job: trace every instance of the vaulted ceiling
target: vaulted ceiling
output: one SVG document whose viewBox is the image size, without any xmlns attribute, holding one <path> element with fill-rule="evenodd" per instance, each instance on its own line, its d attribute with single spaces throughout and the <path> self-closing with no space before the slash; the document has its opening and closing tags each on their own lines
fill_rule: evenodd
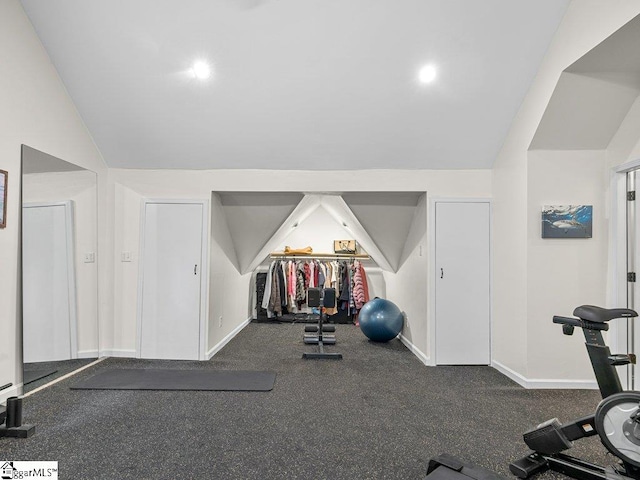
<svg viewBox="0 0 640 480">
<path fill-rule="evenodd" d="M 200 169 L 228 168 L 317 169 L 419 168 L 436 169 L 490 168 L 570 0 L 131 0 L 21 0 L 25 10 L 93 138 L 110 167 Z M 418 70 L 428 63 L 436 67 L 436 79 L 427 85 L 418 81 Z M 208 63 L 212 74 L 207 80 L 195 78 L 192 65 L 198 60 Z"/>
</svg>

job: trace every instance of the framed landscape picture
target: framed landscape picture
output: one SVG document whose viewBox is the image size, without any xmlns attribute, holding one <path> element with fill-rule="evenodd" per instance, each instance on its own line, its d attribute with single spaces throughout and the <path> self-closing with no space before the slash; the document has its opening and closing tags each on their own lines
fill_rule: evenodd
<svg viewBox="0 0 640 480">
<path fill-rule="evenodd" d="M 0 228 L 6 228 L 7 193 L 7 186 L 8 172 L 0 169 Z"/>
<path fill-rule="evenodd" d="M 593 205 L 569 205 L 559 206 L 544 206 L 542 212 L 542 238 L 592 238 L 592 221 Z"/>
</svg>

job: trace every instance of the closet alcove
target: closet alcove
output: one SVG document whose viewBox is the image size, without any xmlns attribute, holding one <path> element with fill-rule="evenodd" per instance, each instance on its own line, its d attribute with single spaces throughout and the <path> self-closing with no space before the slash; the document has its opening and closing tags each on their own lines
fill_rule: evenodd
<svg viewBox="0 0 640 480">
<path fill-rule="evenodd" d="M 371 258 L 361 260 L 365 269 L 370 297 L 379 296 L 395 302 L 405 313 L 407 321 L 403 333 L 409 339 L 415 335 L 426 341 L 427 331 L 426 306 L 427 290 L 427 221 L 426 192 L 327 192 L 319 193 L 289 192 L 212 192 L 211 207 L 211 229 L 208 337 L 209 356 L 217 350 L 217 345 L 233 332 L 239 318 L 250 320 L 257 318 L 256 303 L 256 274 L 269 270 L 272 252 L 282 252 L 286 246 L 293 248 L 312 247 L 314 254 L 333 254 L 333 240 L 355 239 L 360 250 Z"/>
</svg>

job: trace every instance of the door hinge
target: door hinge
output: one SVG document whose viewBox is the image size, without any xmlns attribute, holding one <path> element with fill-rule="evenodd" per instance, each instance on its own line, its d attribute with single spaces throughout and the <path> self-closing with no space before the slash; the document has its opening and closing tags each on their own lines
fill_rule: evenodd
<svg viewBox="0 0 640 480">
<path fill-rule="evenodd" d="M 636 192 L 634 191 L 628 191 L 627 194 L 627 201 L 635 201 L 636 197 Z"/>
<path fill-rule="evenodd" d="M 627 281 L 630 282 L 636 282 L 636 273 L 634 272 L 628 272 L 627 275 Z"/>
</svg>

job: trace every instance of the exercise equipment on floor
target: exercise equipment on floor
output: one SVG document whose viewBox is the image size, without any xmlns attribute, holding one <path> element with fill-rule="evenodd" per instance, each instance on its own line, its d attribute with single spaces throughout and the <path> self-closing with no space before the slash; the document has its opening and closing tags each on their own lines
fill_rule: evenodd
<svg viewBox="0 0 640 480">
<path fill-rule="evenodd" d="M 336 299 L 335 289 L 331 288 L 319 289 L 321 288 L 309 288 L 308 293 L 307 304 L 311 307 L 316 307 L 320 308 L 320 313 L 317 325 L 305 325 L 304 344 L 318 344 L 318 352 L 307 352 L 303 353 L 303 359 L 330 359 L 337 360 L 342 359 L 342 354 L 334 352 L 324 352 L 324 345 L 334 345 L 336 341 L 334 325 L 324 325 L 325 314 L 324 309 L 319 307 L 334 307 Z"/>
<path fill-rule="evenodd" d="M 504 478 L 487 469 L 460 460 L 448 454 L 442 454 L 437 457 L 430 459 L 428 467 L 426 480 L 469 480 L 473 479 L 478 480 L 505 480 Z"/>
<path fill-rule="evenodd" d="M 29 437 L 35 433 L 35 426 L 28 424 L 22 424 L 22 399 L 17 397 L 9 397 L 6 402 L 6 406 L 0 406 L 0 437 L 4 437 L 25 438 Z"/>
<path fill-rule="evenodd" d="M 586 341 L 586 346 L 603 400 L 598 405 L 594 413 L 563 425 L 554 418 L 525 433 L 524 442 L 535 451 L 509 465 L 511 472 L 522 479 L 550 469 L 581 480 L 614 479 L 622 480 L 629 479 L 640 480 L 640 391 L 623 391 L 615 366 L 635 363 L 635 354 L 612 354 L 603 339 L 602 332 L 609 329 L 608 321 L 620 318 L 633 318 L 639 315 L 632 309 L 605 309 L 597 306 L 583 305 L 575 309 L 573 313 L 577 318 L 554 316 L 553 323 L 561 324 L 564 335 L 572 335 L 576 326 L 582 328 Z M 618 466 L 607 468 L 561 453 L 571 448 L 576 439 L 598 435 L 604 446 L 620 460 Z"/>
<path fill-rule="evenodd" d="M 373 341 L 380 342 L 386 342 L 394 338 L 401 332 L 404 322 L 404 318 L 400 309 L 392 302 L 388 300 L 376 297 L 365 304 L 360 311 L 358 319 L 360 328 L 365 335 Z"/>
</svg>

